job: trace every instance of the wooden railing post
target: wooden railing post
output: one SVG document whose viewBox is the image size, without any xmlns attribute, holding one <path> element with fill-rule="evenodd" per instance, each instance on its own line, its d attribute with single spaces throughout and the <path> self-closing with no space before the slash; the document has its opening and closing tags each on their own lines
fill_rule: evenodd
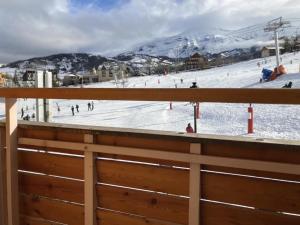
<svg viewBox="0 0 300 225">
<path fill-rule="evenodd" d="M 201 182 L 200 163 L 190 163 L 189 187 L 189 197 L 190 195 L 189 202 L 189 225 L 200 225 L 200 210 L 201 186 L 200 182 Z M 190 153 L 195 154 L 201 154 L 201 145 L 198 143 L 191 143 L 190 146 Z"/>
<path fill-rule="evenodd" d="M 7 223 L 7 219 L 6 221 L 7 216 L 6 203 L 6 172 L 5 145 L 5 128 L 3 127 L 1 128 L 0 129 L 0 225 L 6 225 Z"/>
<path fill-rule="evenodd" d="M 96 209 L 97 205 L 96 186 L 95 186 L 97 182 L 96 169 L 96 162 L 95 164 L 96 157 L 96 153 L 85 151 L 84 156 L 84 199 L 85 225 L 96 225 Z M 84 137 L 84 142 L 87 143 L 93 143 L 93 135 L 89 134 L 85 134 Z"/>
<path fill-rule="evenodd" d="M 19 202 L 18 179 L 18 169 L 17 146 L 17 99 L 9 98 L 5 98 L 6 116 L 6 162 L 6 166 L 7 198 L 7 215 L 8 225 L 19 225 Z"/>
</svg>

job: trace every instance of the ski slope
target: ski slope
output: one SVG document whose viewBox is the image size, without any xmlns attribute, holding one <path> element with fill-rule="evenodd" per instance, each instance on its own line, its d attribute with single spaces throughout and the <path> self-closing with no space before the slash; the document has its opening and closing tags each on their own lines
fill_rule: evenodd
<svg viewBox="0 0 300 225">
<path fill-rule="evenodd" d="M 68 100 L 53 100 L 52 107 L 53 105 L 53 122 L 63 123 L 93 125 L 115 127 L 161 130 L 180 132 L 185 132 L 185 128 L 188 122 L 193 125 L 193 108 L 191 104 L 187 102 L 173 103 L 173 110 L 169 110 L 169 102 L 139 102 L 117 101 L 94 101 L 94 111 L 88 111 L 87 103 L 90 101 Z M 240 136 L 246 136 L 265 138 L 300 139 L 300 106 L 284 105 L 266 105 L 254 104 L 254 135 L 247 135 L 247 121 L 248 119 L 247 104 L 200 103 L 200 118 L 198 121 L 198 133 L 207 134 L 216 134 Z M 300 53 L 295 54 L 287 54 L 282 56 L 283 64 L 287 67 L 289 74 L 283 76 L 272 82 L 258 83 L 261 73 L 262 67 L 272 69 L 275 65 L 275 58 L 271 57 L 267 59 L 267 64 L 263 64 L 258 68 L 257 62 L 262 63 L 263 59 L 258 59 L 203 71 L 189 72 L 174 74 L 170 74 L 166 76 L 150 76 L 129 78 L 126 84 L 127 88 L 175 88 L 175 84 L 179 88 L 186 88 L 191 86 L 192 82 L 196 81 L 199 87 L 230 88 L 280 88 L 289 81 L 293 81 L 293 88 L 300 88 L 300 75 L 299 71 L 300 57 Z M 22 106 L 25 110 L 25 114 L 32 115 L 33 111 L 34 101 L 30 100 L 19 99 L 19 118 Z M 116 87 L 115 82 L 104 82 L 86 86 L 96 88 L 109 87 Z M 79 112 L 72 117 L 71 106 L 79 105 Z M 2 117 L 4 117 L 4 106 L 2 102 L 0 108 Z M 60 108 L 60 113 L 57 109 L 58 104 Z M 120 83 L 118 88 L 122 88 Z"/>
</svg>

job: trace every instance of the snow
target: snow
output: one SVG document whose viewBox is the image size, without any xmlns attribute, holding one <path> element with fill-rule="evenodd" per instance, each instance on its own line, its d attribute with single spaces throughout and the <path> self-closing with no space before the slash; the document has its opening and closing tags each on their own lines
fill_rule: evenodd
<svg viewBox="0 0 300 225">
<path fill-rule="evenodd" d="M 262 24 L 258 24 L 252 27 L 248 27 L 238 30 L 226 30 L 218 28 L 212 30 L 208 33 L 204 33 L 204 31 L 200 30 L 187 31 L 183 33 L 174 36 L 156 39 L 152 41 L 143 43 L 133 48 L 132 51 L 137 54 L 142 54 L 154 56 L 167 56 L 171 58 L 184 57 L 188 57 L 195 52 L 199 52 L 202 54 L 211 53 L 209 54 L 220 53 L 226 51 L 230 51 L 234 49 L 248 49 L 254 46 L 264 47 L 270 44 L 274 46 L 273 36 L 275 35 L 271 32 L 264 32 L 265 25 L 263 22 Z M 280 31 L 279 36 L 282 37 L 290 37 L 295 35 L 295 27 L 299 26 L 299 22 L 293 21 L 292 26 Z"/>
<path fill-rule="evenodd" d="M 187 123 L 193 124 L 193 108 L 191 104 L 186 102 L 173 103 L 173 110 L 169 110 L 169 102 L 101 101 L 93 101 L 96 108 L 92 111 L 88 111 L 87 106 L 88 101 L 70 100 L 53 100 L 53 121 L 61 123 L 95 125 L 113 127 L 120 127 L 184 132 Z M 248 114 L 247 110 L 248 104 L 200 103 L 200 120 L 198 120 L 198 133 L 207 134 L 215 134 L 239 136 L 246 136 L 257 138 L 300 139 L 300 105 L 268 105 L 254 104 L 254 129 L 255 133 L 252 135 L 247 135 L 247 126 Z M 262 64 L 263 59 L 257 59 L 202 71 L 188 72 L 174 74 L 170 74 L 166 76 L 150 76 L 129 78 L 125 86 L 129 88 L 175 88 L 175 84 L 179 88 L 186 88 L 191 86 L 192 82 L 196 81 L 199 87 L 221 88 L 280 88 L 289 81 L 293 81 L 293 88 L 300 88 L 300 75 L 299 71 L 300 53 L 296 54 L 286 54 L 282 56 L 283 64 L 287 67 L 289 74 L 283 76 L 272 82 L 258 83 L 262 68 L 273 68 L 276 62 L 275 57 L 267 58 L 267 64 Z M 20 116 L 21 107 L 29 109 L 25 114 L 31 115 L 33 111 L 34 100 L 29 100 L 19 99 L 19 118 Z M 86 87 L 96 88 L 111 87 L 116 87 L 115 82 L 105 82 L 88 85 Z M 72 116 L 70 107 L 78 104 L 80 112 Z M 4 118 L 4 104 L 0 102 L 0 113 Z M 258 62 L 262 63 L 261 67 L 256 66 Z M 60 112 L 57 111 L 57 103 L 60 107 Z M 122 85 L 119 84 L 120 89 Z"/>
</svg>

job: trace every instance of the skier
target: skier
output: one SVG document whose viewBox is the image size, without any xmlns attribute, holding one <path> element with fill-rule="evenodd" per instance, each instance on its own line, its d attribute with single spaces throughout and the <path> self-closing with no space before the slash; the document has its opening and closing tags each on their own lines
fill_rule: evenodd
<svg viewBox="0 0 300 225">
<path fill-rule="evenodd" d="M 77 113 L 79 113 L 79 105 L 77 103 L 76 106 Z"/>
<path fill-rule="evenodd" d="M 21 111 L 21 118 L 25 117 L 24 116 L 24 110 L 22 106 Z"/>
<path fill-rule="evenodd" d="M 92 100 L 91 107 L 91 111 L 95 110 L 94 109 L 94 102 Z"/>
<path fill-rule="evenodd" d="M 181 80 L 181 84 L 183 84 L 183 78 L 179 79 Z"/>
<path fill-rule="evenodd" d="M 72 116 L 76 115 L 74 113 L 74 106 L 71 107 L 72 115 Z"/>
<path fill-rule="evenodd" d="M 89 101 L 87 105 L 88 105 L 88 111 L 91 111 L 91 103 Z"/>
<path fill-rule="evenodd" d="M 194 133 L 194 132 L 193 128 L 192 128 L 190 123 L 189 122 L 186 128 L 186 132 L 189 133 Z"/>
</svg>

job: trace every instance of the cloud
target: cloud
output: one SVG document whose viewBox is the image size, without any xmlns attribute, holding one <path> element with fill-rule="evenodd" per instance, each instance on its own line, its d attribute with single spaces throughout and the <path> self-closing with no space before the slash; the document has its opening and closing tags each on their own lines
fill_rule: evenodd
<svg viewBox="0 0 300 225">
<path fill-rule="evenodd" d="M 123 50 L 127 50 L 138 43 L 150 40 L 154 38 L 173 35 L 188 30 L 201 30 L 205 32 L 217 27 L 228 28 L 236 28 L 266 21 L 279 16 L 297 17 L 300 7 L 296 0 L 253 0 L 249 1 L 239 0 L 130 0 L 123 1 L 101 0 L 78 1 L 76 5 L 73 0 L 49 0 L 45 1 L 37 0 L 0 0 L 0 62 L 4 63 L 27 58 L 65 52 L 87 52 L 112 55 Z"/>
</svg>

